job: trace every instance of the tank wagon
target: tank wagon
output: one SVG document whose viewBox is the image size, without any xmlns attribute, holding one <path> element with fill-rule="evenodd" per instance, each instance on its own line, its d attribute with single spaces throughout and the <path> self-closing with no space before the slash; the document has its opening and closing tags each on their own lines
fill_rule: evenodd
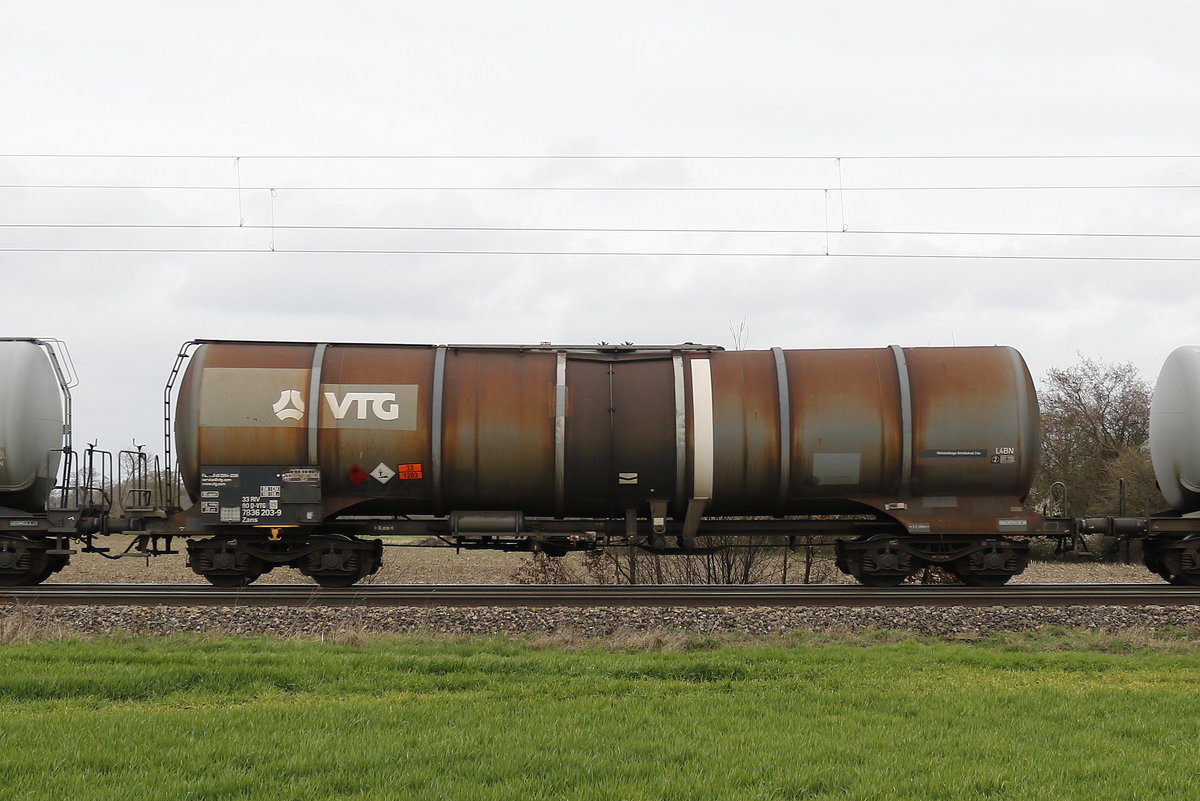
<svg viewBox="0 0 1200 801">
<path fill-rule="evenodd" d="M 1160 490 L 1171 507 L 1184 514 L 1200 512 L 1200 346 L 1185 346 L 1176 349 L 1166 360 L 1160 373 L 1152 400 L 1150 434 L 1152 461 Z"/>
<path fill-rule="evenodd" d="M 54 340 L 0 339 L 0 585 L 36 584 L 63 567 L 75 550 L 109 555 L 100 538 L 115 531 L 135 534 L 127 554 L 171 554 L 174 537 L 185 537 L 191 569 L 218 586 L 240 586 L 279 566 L 294 567 L 324 586 L 348 586 L 379 570 L 386 534 L 436 538 L 458 547 L 564 553 L 629 545 L 660 553 L 701 553 L 764 534 L 784 543 L 808 536 L 835 545 L 838 567 L 867 585 L 893 586 L 928 565 L 941 566 L 971 585 L 998 586 L 1025 569 L 1032 538 L 1102 533 L 1141 540 L 1147 566 L 1168 581 L 1200 585 L 1200 347 L 1179 348 L 1165 363 L 1152 406 L 1151 439 L 1157 479 L 1173 509 L 1149 517 L 1045 518 L 1024 505 L 1038 453 L 1038 406 L 1031 376 L 1019 353 L 1006 347 L 727 351 L 711 346 L 397 345 L 197 340 L 183 346 L 165 390 L 167 464 L 179 467 L 159 471 L 140 450 L 118 455 L 132 479 L 117 489 L 108 453 L 89 447 L 78 461 L 71 446 L 71 372 Z"/>
<path fill-rule="evenodd" d="M 28 576 L 40 582 L 65 565 L 70 554 L 69 539 L 77 530 L 78 517 L 60 509 L 48 509 L 48 503 L 69 449 L 69 401 L 69 384 L 52 341 L 31 339 L 1 339 L 0 344 L 0 584 L 21 583 Z"/>
<path fill-rule="evenodd" d="M 617 544 L 641 545 L 662 552 L 693 552 L 698 537 L 715 534 L 838 535 L 838 565 L 867 584 L 894 585 L 927 564 L 943 565 L 972 584 L 999 584 L 1024 569 L 1029 545 L 1019 536 L 1042 530 L 1042 519 L 1023 505 L 1038 451 L 1038 407 L 1031 377 L 1019 353 L 1008 347 L 726 351 L 711 346 L 445 346 L 199 341 L 188 347 L 174 414 L 174 440 L 183 485 L 194 504 L 169 524 L 188 537 L 191 567 L 216 584 L 244 584 L 275 565 L 292 565 L 326 585 L 350 584 L 378 569 L 382 546 L 363 532 L 437 536 L 464 548 L 538 549 L 553 554 Z"/>
<path fill-rule="evenodd" d="M 0 338 L 0 587 L 39 583 L 67 565 L 75 543 L 84 543 L 84 550 L 103 552 L 107 549 L 90 547 L 92 536 L 130 528 L 129 522 L 112 519 L 107 477 L 111 472 L 111 456 L 89 449 L 84 460 L 78 461 L 71 442 L 71 390 L 76 380 L 65 345 L 58 340 L 27 338 Z M 89 486 L 87 476 L 98 476 L 104 486 Z"/>
<path fill-rule="evenodd" d="M 1108 524 L 1107 529 L 1115 533 L 1151 534 L 1143 543 L 1144 558 L 1148 568 L 1174 583 L 1200 584 L 1200 346 L 1183 346 L 1172 352 L 1164 363 L 1157 381 L 1151 407 L 1150 426 L 1151 456 L 1158 486 L 1173 512 L 1163 513 L 1145 521 L 1137 519 Z"/>
</svg>

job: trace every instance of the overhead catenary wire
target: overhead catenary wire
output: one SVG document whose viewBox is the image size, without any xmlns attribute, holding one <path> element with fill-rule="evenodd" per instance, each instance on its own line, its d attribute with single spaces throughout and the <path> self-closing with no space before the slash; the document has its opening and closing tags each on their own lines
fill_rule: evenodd
<svg viewBox="0 0 1200 801">
<path fill-rule="evenodd" d="M 1200 263 L 1200 257 L 1166 256 L 1106 256 L 1026 254 L 866 253 L 828 253 L 812 251 L 775 252 L 668 251 L 498 250 L 440 249 L 332 249 L 283 248 L 272 246 L 259 248 L 101 248 L 97 247 L 27 248 L 0 248 L 0 253 L 195 254 L 287 254 L 310 255 L 496 256 L 673 257 L 780 258 L 829 259 L 894 259 L 1095 262 L 1155 262 Z"/>
<path fill-rule="evenodd" d="M 458 160 L 470 161 L 491 160 L 505 161 L 566 160 L 659 160 L 667 161 L 692 160 L 765 161 L 885 160 L 904 161 L 993 160 L 1007 161 L 1018 160 L 1177 160 L 1200 159 L 1200 154 L 818 154 L 613 154 L 469 154 L 465 153 L 423 154 L 414 153 L 340 154 L 261 154 L 112 153 L 3 153 L 0 157 L 6 159 L 118 159 L 141 160 L 226 160 L 234 159 L 283 160 Z"/>
<path fill-rule="evenodd" d="M 265 192 L 278 191 L 301 192 L 313 191 L 428 192 L 522 192 L 526 191 L 549 192 L 839 192 L 853 193 L 864 192 L 1009 191 L 1173 190 L 1200 189 L 1200 184 L 1086 184 L 1064 185 L 953 185 L 853 186 L 843 188 L 816 185 L 768 186 L 729 186 L 707 185 L 688 186 L 568 185 L 494 185 L 490 186 L 418 185 L 367 186 L 357 185 L 301 185 L 253 186 L 178 184 L 172 185 L 104 184 L 0 184 L 0 190 L 91 190 Z"/>
<path fill-rule="evenodd" d="M 734 246 L 738 253 L 710 247 L 687 248 L 672 242 L 660 250 L 642 247 L 584 248 L 401 248 L 398 242 L 362 241 L 368 247 L 279 248 L 273 236 L 267 247 L 150 247 L 147 239 L 111 243 L 120 247 L 0 247 L 1 253 L 279 253 L 344 255 L 591 256 L 778 258 L 884 258 L 1160 262 L 1194 262 L 1196 257 L 1149 251 L 1142 254 L 926 253 L 869 253 L 833 252 L 830 237 L 922 237 L 930 239 L 1003 237 L 1072 240 L 1182 241 L 1200 238 L 1200 233 L 1169 231 L 962 230 L 927 228 L 912 230 L 883 226 L 873 230 L 852 230 L 846 222 L 846 195 L 853 193 L 1009 193 L 1151 191 L 1161 192 L 1200 189 L 1200 183 L 1137 182 L 953 183 L 910 181 L 846 186 L 842 170 L 842 160 L 947 161 L 1043 161 L 1200 159 L 1197 154 L 1008 154 L 948 155 L 922 154 L 835 156 L 745 154 L 655 155 L 621 154 L 555 154 L 543 156 L 516 154 L 329 154 L 307 155 L 271 154 L 226 156 L 210 154 L 0 154 L 0 159 L 233 159 L 235 183 L 115 181 L 111 183 L 29 181 L 0 184 L 0 191 L 237 192 L 238 224 L 55 222 L 0 222 L 3 231 L 73 230 L 114 231 L 228 231 L 233 229 L 305 232 L 461 232 L 535 234 L 821 235 L 826 239 L 822 253 L 801 248 L 758 249 Z M 276 223 L 275 197 L 280 193 L 344 192 L 617 193 L 761 193 L 773 203 L 774 193 L 823 192 L 825 212 L 824 227 L 690 227 L 466 225 L 384 225 Z M 748 182 L 657 185 L 516 183 L 501 180 L 498 184 L 436 182 L 371 186 L 347 181 L 307 184 L 244 186 L 240 167 L 243 159 L 286 160 L 506 160 L 645 160 L 810 161 L 831 160 L 837 168 L 829 183 L 753 184 Z M 242 205 L 244 193 L 270 193 L 270 225 L 246 224 Z M 830 218 L 830 192 L 838 191 L 839 224 Z M 841 239 L 841 250 L 870 250 L 849 245 L 854 239 Z M 935 249 L 955 250 L 941 242 Z M 318 244 L 313 240 L 293 244 Z"/>
<path fill-rule="evenodd" d="M 828 233 L 825 228 L 664 228 L 640 227 L 561 227 L 539 226 L 477 226 L 310 224 L 266 224 L 78 223 L 0 223 L 0 229 L 129 230 L 258 230 L 423 232 L 581 233 L 622 233 L 821 235 Z M 947 230 L 869 230 L 843 229 L 831 233 L 852 236 L 1008 237 L 1200 239 L 1200 233 L 1163 232 L 1010 231 L 1002 230 L 985 231 Z"/>
</svg>

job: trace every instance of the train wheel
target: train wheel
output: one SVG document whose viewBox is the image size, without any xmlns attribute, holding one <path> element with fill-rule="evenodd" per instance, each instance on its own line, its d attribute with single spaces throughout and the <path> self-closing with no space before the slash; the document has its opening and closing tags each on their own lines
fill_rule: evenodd
<svg viewBox="0 0 1200 801">
<path fill-rule="evenodd" d="M 35 574 L 28 572 L 5 572 L 0 574 L 0 586 L 14 587 L 19 586 L 31 586 L 39 583 L 45 579 L 41 574 Z"/>
<path fill-rule="evenodd" d="M 1200 545 L 1189 537 L 1182 540 L 1164 543 L 1147 541 L 1143 544 L 1145 564 L 1149 569 L 1162 577 L 1171 584 L 1187 586 L 1200 586 Z"/>
<path fill-rule="evenodd" d="M 1152 568 L 1152 572 L 1159 576 L 1164 580 L 1171 583 L 1175 583 L 1175 577 L 1166 568 Z"/>
<path fill-rule="evenodd" d="M 204 579 L 214 586 L 224 588 L 236 588 L 248 586 L 254 582 L 262 573 L 244 574 L 217 574 L 209 573 L 202 575 Z"/>
<path fill-rule="evenodd" d="M 382 544 L 380 540 L 366 541 L 342 535 L 322 535 L 312 538 L 311 542 L 316 547 L 295 565 L 302 573 L 310 577 L 322 587 L 333 588 L 347 587 L 376 572 L 381 564 Z"/>
<path fill-rule="evenodd" d="M 1010 543 L 1008 544 L 992 544 L 985 550 L 976 551 L 958 559 L 946 566 L 948 571 L 958 578 L 966 585 L 978 587 L 1000 587 L 1024 570 L 1028 562 L 1029 545 L 1022 543 Z"/>
<path fill-rule="evenodd" d="M 1143 544 L 1143 561 L 1146 567 L 1165 581 L 1175 583 L 1173 574 L 1164 561 L 1162 550 L 1157 542 L 1146 540 Z"/>
<path fill-rule="evenodd" d="M 1013 576 L 1009 574 L 987 574 L 969 573 L 962 575 L 955 573 L 962 582 L 968 586 L 981 587 L 999 587 L 1005 585 Z"/>
<path fill-rule="evenodd" d="M 254 557 L 247 557 L 245 572 L 231 573 L 206 573 L 200 574 L 213 586 L 224 588 L 235 588 L 248 586 L 260 577 L 263 572 L 261 560 Z"/>
<path fill-rule="evenodd" d="M 210 574 L 206 574 L 202 577 L 211 584 L 216 587 L 223 588 L 238 588 L 247 586 L 255 579 L 239 575 Z"/>
<path fill-rule="evenodd" d="M 24 586 L 35 585 L 45 580 L 54 570 L 51 558 L 44 549 L 31 545 L 28 540 L 4 538 L 0 540 L 0 586 Z"/>
<path fill-rule="evenodd" d="M 872 587 L 895 587 L 918 570 L 922 564 L 907 550 L 901 549 L 898 538 L 890 535 L 878 535 L 849 542 L 838 540 L 838 567 L 864 585 Z"/>
<path fill-rule="evenodd" d="M 69 563 L 69 556 L 65 555 L 54 554 L 48 556 L 46 567 L 42 571 L 35 580 L 30 583 L 34 584 L 41 583 L 55 573 L 63 569 Z"/>
<path fill-rule="evenodd" d="M 260 558 L 235 549 L 232 545 L 210 541 L 190 541 L 188 545 L 189 564 L 196 573 L 215 586 L 225 588 L 233 588 L 247 586 L 256 580 L 264 571 L 265 566 Z"/>
<path fill-rule="evenodd" d="M 882 588 L 899 586 L 909 576 L 902 574 L 895 575 L 885 574 L 864 574 L 856 577 L 859 582 L 865 586 Z"/>
<path fill-rule="evenodd" d="M 356 573 L 347 575 L 322 574 L 314 574 L 312 577 L 315 582 L 322 587 L 327 588 L 342 588 L 351 586 L 358 582 L 362 577 Z"/>
</svg>

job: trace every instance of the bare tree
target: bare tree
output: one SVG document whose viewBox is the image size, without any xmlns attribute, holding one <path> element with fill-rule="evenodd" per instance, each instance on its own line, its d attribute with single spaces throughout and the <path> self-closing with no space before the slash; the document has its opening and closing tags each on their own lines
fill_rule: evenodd
<svg viewBox="0 0 1200 801">
<path fill-rule="evenodd" d="M 1131 363 L 1110 364 L 1082 356 L 1077 364 L 1068 368 L 1052 368 L 1046 375 L 1040 390 L 1042 447 L 1040 468 L 1031 494 L 1035 504 L 1046 502 L 1052 482 L 1061 481 L 1067 485 L 1069 507 L 1065 513 L 1074 516 L 1097 516 L 1118 514 L 1118 480 L 1126 479 L 1127 510 L 1130 514 L 1151 512 L 1164 505 L 1155 485 L 1148 447 L 1151 388 Z"/>
<path fill-rule="evenodd" d="M 733 345 L 733 350 L 738 351 L 745 350 L 749 342 L 749 334 L 746 318 L 744 314 L 742 320 L 735 325 L 733 321 L 729 321 L 728 325 Z"/>
</svg>

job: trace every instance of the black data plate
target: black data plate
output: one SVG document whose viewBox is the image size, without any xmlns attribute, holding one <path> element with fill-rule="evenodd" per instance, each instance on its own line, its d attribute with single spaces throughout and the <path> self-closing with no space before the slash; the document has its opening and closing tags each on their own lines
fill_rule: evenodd
<svg viewBox="0 0 1200 801">
<path fill-rule="evenodd" d="M 200 511 L 202 523 L 209 525 L 287 526 L 318 523 L 321 518 L 321 490 L 319 469 L 311 466 L 269 466 L 204 466 L 201 471 Z"/>
</svg>

